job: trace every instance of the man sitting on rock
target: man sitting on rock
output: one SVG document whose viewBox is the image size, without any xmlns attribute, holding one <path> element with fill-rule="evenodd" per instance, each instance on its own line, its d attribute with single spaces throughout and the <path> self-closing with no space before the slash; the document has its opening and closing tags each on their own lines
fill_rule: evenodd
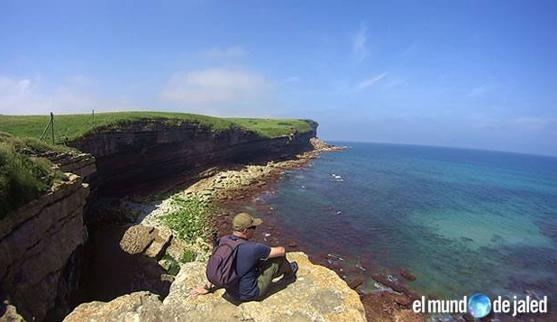
<svg viewBox="0 0 557 322">
<path fill-rule="evenodd" d="M 243 239 L 245 241 L 237 246 L 236 269 L 238 280 L 225 289 L 229 295 L 236 300 L 243 301 L 261 300 L 266 294 L 273 279 L 282 275 L 281 281 L 288 283 L 295 280 L 298 267 L 296 262 L 289 263 L 285 256 L 286 252 L 284 247 L 270 247 L 264 244 L 252 241 L 256 227 L 262 223 L 262 219 L 254 218 L 249 213 L 238 213 L 233 220 L 233 231 L 232 235 L 222 237 L 219 241 L 221 244 L 224 238 L 229 238 L 233 240 Z M 192 297 L 206 294 L 212 291 L 213 285 L 209 284 L 195 289 L 191 292 Z"/>
</svg>

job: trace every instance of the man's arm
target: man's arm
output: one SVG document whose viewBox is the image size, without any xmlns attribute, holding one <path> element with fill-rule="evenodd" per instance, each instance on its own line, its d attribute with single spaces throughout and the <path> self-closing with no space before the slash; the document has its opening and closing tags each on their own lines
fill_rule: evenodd
<svg viewBox="0 0 557 322">
<path fill-rule="evenodd" d="M 267 255 L 267 259 L 285 256 L 286 252 L 284 247 L 280 246 L 276 247 L 271 247 L 271 250 L 268 256 Z"/>
</svg>

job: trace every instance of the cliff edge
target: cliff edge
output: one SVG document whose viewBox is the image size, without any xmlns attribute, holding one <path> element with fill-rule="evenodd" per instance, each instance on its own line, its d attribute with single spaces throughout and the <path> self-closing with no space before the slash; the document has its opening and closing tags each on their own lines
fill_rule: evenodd
<svg viewBox="0 0 557 322">
<path fill-rule="evenodd" d="M 224 290 L 219 290 L 212 294 L 191 298 L 189 294 L 191 290 L 205 282 L 205 262 L 192 262 L 183 264 L 170 289 L 169 295 L 162 302 L 156 294 L 143 291 L 121 296 L 109 302 L 91 302 L 80 305 L 63 320 L 68 322 L 79 321 L 262 321 L 365 321 L 364 308 L 357 293 L 332 271 L 322 266 L 312 264 L 303 252 L 287 253 L 289 261 L 297 261 L 300 266 L 297 281 L 287 285 L 276 280 L 272 294 L 260 302 L 249 302 L 236 305 L 227 299 Z"/>
</svg>

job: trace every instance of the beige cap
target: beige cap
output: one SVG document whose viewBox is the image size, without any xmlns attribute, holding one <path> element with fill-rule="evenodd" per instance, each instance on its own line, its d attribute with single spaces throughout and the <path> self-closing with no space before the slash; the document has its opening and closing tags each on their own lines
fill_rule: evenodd
<svg viewBox="0 0 557 322">
<path fill-rule="evenodd" d="M 235 231 L 242 231 L 250 227 L 259 225 L 263 222 L 262 219 L 252 217 L 250 214 L 244 212 L 237 214 L 234 218 L 232 224 L 234 232 Z"/>
</svg>

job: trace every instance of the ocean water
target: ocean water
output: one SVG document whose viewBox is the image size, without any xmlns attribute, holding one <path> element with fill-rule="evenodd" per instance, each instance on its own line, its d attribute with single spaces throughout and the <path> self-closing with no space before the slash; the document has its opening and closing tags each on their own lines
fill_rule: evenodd
<svg viewBox="0 0 557 322">
<path fill-rule="evenodd" d="M 333 253 L 343 258 L 347 265 L 363 264 L 369 271 L 397 272 L 402 268 L 408 269 L 418 277 L 410 286 L 421 293 L 446 298 L 457 298 L 479 292 L 494 296 L 535 294 L 557 299 L 557 158 L 497 152 L 403 145 L 334 142 L 351 147 L 344 152 L 323 154 L 308 167 L 287 172 L 278 184 L 276 192 L 267 202 L 275 209 L 281 226 L 297 239 L 304 248 L 310 252 Z"/>
</svg>

